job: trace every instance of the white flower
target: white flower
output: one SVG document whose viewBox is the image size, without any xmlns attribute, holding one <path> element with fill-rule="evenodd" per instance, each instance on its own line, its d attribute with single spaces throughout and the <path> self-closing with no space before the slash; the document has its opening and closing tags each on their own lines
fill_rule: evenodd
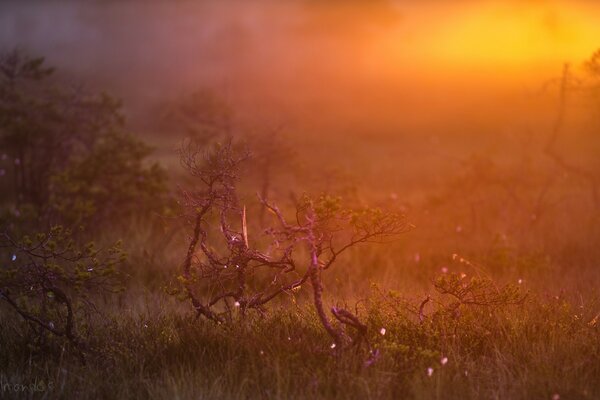
<svg viewBox="0 0 600 400">
<path fill-rule="evenodd" d="M 380 330 L 380 334 L 383 335 L 387 334 L 386 333 L 386 328 L 384 327 L 383 326 Z"/>
<path fill-rule="evenodd" d="M 235 307 L 240 307 L 240 302 L 236 301 L 234 304 Z"/>
<path fill-rule="evenodd" d="M 448 358 L 447 357 L 443 357 L 440 361 L 441 365 L 443 365 L 447 364 L 448 360 Z"/>
<path fill-rule="evenodd" d="M 52 322 L 48 322 L 50 323 L 48 324 L 51 329 L 54 329 L 55 327 L 54 323 L 51 321 Z"/>
<path fill-rule="evenodd" d="M 144 324 L 144 328 L 148 328 L 148 325 L 146 324 Z"/>
<path fill-rule="evenodd" d="M 430 378 L 431 377 L 434 371 L 434 369 L 430 367 L 428 368 L 427 369 L 427 374 Z"/>
<path fill-rule="evenodd" d="M 518 279 L 518 283 L 519 285 L 522 284 L 523 280 L 522 279 Z"/>
<path fill-rule="evenodd" d="M 224 265 L 224 269 L 227 269 L 228 268 L 227 265 Z"/>
<path fill-rule="evenodd" d="M 334 349 L 336 346 L 335 342 L 334 344 L 333 342 L 330 347 L 332 349 Z"/>
<path fill-rule="evenodd" d="M 93 267 L 88 267 L 87 270 L 88 272 L 92 272 L 94 270 Z"/>
<path fill-rule="evenodd" d="M 262 350 L 260 350 L 260 355 L 264 355 L 264 351 Z"/>
<path fill-rule="evenodd" d="M 13 254 L 11 258 L 12 261 L 16 261 L 17 257 L 16 254 Z"/>
</svg>

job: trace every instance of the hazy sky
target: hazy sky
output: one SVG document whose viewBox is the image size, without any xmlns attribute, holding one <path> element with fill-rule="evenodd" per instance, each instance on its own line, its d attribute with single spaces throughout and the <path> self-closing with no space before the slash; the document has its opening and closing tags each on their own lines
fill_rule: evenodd
<svg viewBox="0 0 600 400">
<path fill-rule="evenodd" d="M 519 107 L 549 79 L 558 75 L 564 62 L 579 64 L 600 45 L 600 11 L 592 2 L 562 1 L 357 1 L 353 2 L 281 1 L 201 1 L 139 1 L 107 2 L 28 1 L 4 2 L 0 5 L 0 46 L 6 49 L 17 47 L 42 55 L 76 79 L 104 88 L 124 98 L 133 107 L 208 86 L 255 109 L 273 107 L 292 112 L 300 118 L 314 111 L 358 115 L 373 112 L 383 116 L 418 120 L 436 110 L 442 115 L 468 113 L 474 103 L 491 110 L 500 102 Z"/>
</svg>

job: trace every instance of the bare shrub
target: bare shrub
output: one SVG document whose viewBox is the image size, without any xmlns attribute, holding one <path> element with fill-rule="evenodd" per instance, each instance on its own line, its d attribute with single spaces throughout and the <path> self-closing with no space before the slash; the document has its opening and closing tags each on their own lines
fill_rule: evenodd
<svg viewBox="0 0 600 400">
<path fill-rule="evenodd" d="M 342 327 L 351 327 L 364 335 L 366 328 L 356 316 L 344 309 L 333 307 L 331 311 L 334 321 L 329 317 L 324 304 L 322 274 L 334 265 L 340 255 L 349 249 L 363 243 L 384 243 L 409 230 L 411 226 L 403 215 L 365 207 L 343 208 L 339 199 L 324 195 L 314 198 L 305 195 L 298 202 L 294 210 L 287 214 L 270 201 L 259 196 L 259 201 L 273 216 L 272 225 L 265 230 L 266 240 L 261 249 L 249 241 L 246 217 L 246 207 L 239 201 L 237 192 L 240 170 L 249 157 L 248 152 L 227 141 L 206 151 L 189 142 L 182 150 L 182 164 L 200 184 L 199 190 L 185 192 L 185 201 L 193 230 L 180 279 L 185 297 L 190 299 L 197 314 L 219 323 L 232 321 L 235 310 L 239 310 L 243 316 L 248 310 L 264 311 L 267 303 L 283 294 L 301 290 L 310 282 L 314 306 L 320 322 L 334 341 L 334 347 L 342 348 L 351 341 Z"/>
</svg>

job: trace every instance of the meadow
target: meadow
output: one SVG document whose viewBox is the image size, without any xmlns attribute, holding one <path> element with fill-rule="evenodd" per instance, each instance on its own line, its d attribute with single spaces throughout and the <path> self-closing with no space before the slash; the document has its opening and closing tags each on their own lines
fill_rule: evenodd
<svg viewBox="0 0 600 400">
<path fill-rule="evenodd" d="M 477 88 L 484 97 L 449 91 L 422 94 L 419 87 L 401 102 L 381 81 L 348 88 L 334 80 L 331 91 L 304 93 L 261 92 L 261 83 L 241 85 L 233 95 L 216 85 L 160 96 L 160 101 L 148 101 L 150 91 L 129 87 L 123 78 L 97 77 L 88 88 L 70 83 L 87 75 L 54 66 L 47 59 L 13 49 L 0 56 L 0 399 L 600 399 L 600 196 L 598 86 L 600 78 L 600 52 L 589 54 L 585 62 L 564 66 L 532 96 L 511 97 L 499 89 Z M 462 110 L 433 103 L 441 92 L 445 101 L 468 104 Z M 103 92 L 103 84 L 125 89 L 123 100 Z"/>
</svg>

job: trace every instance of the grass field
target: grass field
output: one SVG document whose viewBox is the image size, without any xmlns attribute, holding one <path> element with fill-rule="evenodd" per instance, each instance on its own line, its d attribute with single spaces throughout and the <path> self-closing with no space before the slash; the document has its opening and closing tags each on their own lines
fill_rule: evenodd
<svg viewBox="0 0 600 400">
<path fill-rule="evenodd" d="M 0 399 L 184 399 L 397 399 L 600 400 L 600 258 L 600 50 L 595 53 L 599 7 L 587 1 L 519 2 L 413 2 L 390 0 L 367 2 L 267 2 L 151 2 L 130 2 L 9 2 L 1 5 L 3 26 L 0 45 L 18 46 L 14 51 L 0 51 Z M 26 51 L 41 51 L 55 65 Z M 125 101 L 102 94 L 105 88 Z"/>
<path fill-rule="evenodd" d="M 420 399 L 557 399 L 596 399 L 600 394 L 600 346 L 596 313 L 598 300 L 576 305 L 563 298 L 530 296 L 523 305 L 497 308 L 475 307 L 462 310 L 460 320 L 433 309 L 425 321 L 420 324 L 413 312 L 414 303 L 395 296 L 374 294 L 364 305 L 368 323 L 370 352 L 366 344 L 341 354 L 330 348 L 331 341 L 323 331 L 312 311 L 306 307 L 279 309 L 262 318 L 254 316 L 231 326 L 221 326 L 196 320 L 185 313 L 173 312 L 172 303 L 153 301 L 136 310 L 127 306 L 108 315 L 93 333 L 86 367 L 66 347 L 50 339 L 42 345 L 32 345 L 22 323 L 3 316 L 1 338 L 3 346 L 14 350 L 2 353 L 3 381 L 13 385 L 3 388 L 3 398 L 162 399 L 330 398 L 371 399 L 415 398 Z M 30 394 L 14 393 L 14 384 L 29 384 L 36 381 L 46 384 L 46 390 Z"/>
</svg>

